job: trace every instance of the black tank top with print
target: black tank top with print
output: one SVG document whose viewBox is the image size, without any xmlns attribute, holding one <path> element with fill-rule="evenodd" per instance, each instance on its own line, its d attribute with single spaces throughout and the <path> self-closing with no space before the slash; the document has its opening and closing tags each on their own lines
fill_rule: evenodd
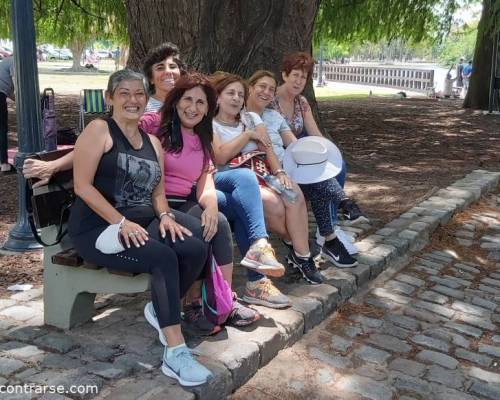
<svg viewBox="0 0 500 400">
<path fill-rule="evenodd" d="M 155 216 L 152 204 L 152 193 L 161 180 L 161 171 L 155 151 L 148 135 L 141 131 L 142 141 L 142 146 L 139 150 L 133 148 L 117 124 L 112 118 L 106 119 L 113 144 L 109 151 L 103 154 L 96 171 L 93 183 L 95 187 L 106 199 L 112 205 L 125 214 L 127 218 L 142 225 Z M 71 209 L 68 229 L 70 236 L 75 236 L 100 226 L 108 226 L 107 222 L 99 216 L 81 199 L 77 197 Z"/>
</svg>

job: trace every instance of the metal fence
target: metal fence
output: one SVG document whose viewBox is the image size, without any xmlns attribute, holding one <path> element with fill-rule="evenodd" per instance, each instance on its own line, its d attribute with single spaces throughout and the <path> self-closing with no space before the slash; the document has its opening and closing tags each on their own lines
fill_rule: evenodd
<svg viewBox="0 0 500 400">
<path fill-rule="evenodd" d="M 323 69 L 324 79 L 328 81 L 344 82 L 348 83 L 381 86 L 414 91 L 425 91 L 434 86 L 434 70 L 415 69 L 392 67 L 339 65 L 323 64 Z M 316 79 L 319 68 L 316 64 L 314 71 L 314 76 Z"/>
</svg>

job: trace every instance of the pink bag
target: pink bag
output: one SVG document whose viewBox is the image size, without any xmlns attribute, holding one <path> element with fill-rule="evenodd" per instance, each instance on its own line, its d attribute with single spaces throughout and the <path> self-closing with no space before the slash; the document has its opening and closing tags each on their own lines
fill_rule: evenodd
<svg viewBox="0 0 500 400">
<path fill-rule="evenodd" d="M 229 316 L 233 307 L 233 294 L 231 288 L 222 275 L 220 268 L 217 264 L 215 259 L 210 251 L 205 268 L 205 277 L 202 284 L 202 304 L 204 313 L 208 320 L 217 325 L 223 324 Z"/>
</svg>

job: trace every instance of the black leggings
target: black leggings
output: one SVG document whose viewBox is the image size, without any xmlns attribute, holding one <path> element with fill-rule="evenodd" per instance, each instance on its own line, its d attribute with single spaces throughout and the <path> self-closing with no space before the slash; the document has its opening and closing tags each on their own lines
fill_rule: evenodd
<svg viewBox="0 0 500 400">
<path fill-rule="evenodd" d="M 233 259 L 233 245 L 231 227 L 225 216 L 220 211 L 218 214 L 218 225 L 217 232 L 211 240 L 210 242 L 215 259 L 219 265 L 226 265 L 232 263 Z M 169 206 L 172 208 L 193 216 L 200 220 L 203 210 L 199 204 L 188 199 L 187 201 L 182 203 L 178 202 L 169 202 Z"/>
<path fill-rule="evenodd" d="M 133 246 L 118 254 L 104 254 L 95 248 L 95 242 L 100 233 L 106 228 L 105 225 L 71 238 L 75 248 L 84 259 L 91 263 L 117 270 L 135 273 L 151 273 L 151 293 L 153 305 L 161 328 L 178 324 L 180 323 L 180 300 L 191 286 L 198 278 L 204 266 L 207 254 L 207 245 L 202 239 L 202 233 L 199 219 L 174 210 L 177 222 L 187 228 L 193 233 L 192 237 L 184 235 L 185 240 L 181 241 L 177 236 L 175 244 L 172 242 L 168 233 L 165 239 L 161 238 L 159 230 L 159 220 L 155 218 L 147 224 L 141 223 L 147 230 L 150 238 L 145 245 L 138 248 Z M 124 212 L 125 217 L 128 212 Z"/>
</svg>

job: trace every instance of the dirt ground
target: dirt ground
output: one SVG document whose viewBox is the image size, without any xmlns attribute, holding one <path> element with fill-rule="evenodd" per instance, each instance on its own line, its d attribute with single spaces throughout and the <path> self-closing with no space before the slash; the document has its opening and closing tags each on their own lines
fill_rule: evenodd
<svg viewBox="0 0 500 400">
<path fill-rule="evenodd" d="M 481 168 L 500 171 L 500 115 L 484 115 L 480 112 L 461 109 L 461 103 L 453 100 L 417 99 L 408 98 L 404 99 L 374 96 L 365 99 L 324 101 L 319 104 L 323 126 L 341 150 L 348 163 L 348 178 L 346 187 L 348 194 L 354 197 L 369 218 L 381 224 L 386 223 L 406 210 L 474 169 Z M 40 283 L 42 274 L 40 252 L 31 254 L 13 255 L 0 255 L 0 297 L 6 294 L 5 288 L 12 283 Z M 0 179 L 0 243 L 4 242 L 17 214 L 17 192 L 15 175 L 2 175 Z M 76 127 L 78 118 L 78 95 L 57 96 L 56 105 L 59 127 Z M 15 126 L 15 111 L 13 103 L 9 103 L 9 116 L 11 131 Z M 10 133 L 9 146 L 17 146 L 15 131 Z"/>
</svg>

